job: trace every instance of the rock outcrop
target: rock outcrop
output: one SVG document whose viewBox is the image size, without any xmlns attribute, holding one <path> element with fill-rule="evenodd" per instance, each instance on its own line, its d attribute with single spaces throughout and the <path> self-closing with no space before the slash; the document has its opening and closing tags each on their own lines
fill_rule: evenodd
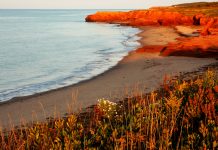
<svg viewBox="0 0 218 150">
<path fill-rule="evenodd" d="M 124 24 L 134 26 L 158 25 L 170 26 L 173 25 L 206 25 L 210 22 L 210 27 L 214 26 L 218 26 L 218 18 L 211 18 L 206 16 L 202 14 L 197 14 L 193 16 L 187 16 L 182 14 L 178 12 L 159 10 L 134 10 L 136 11 L 122 12 L 98 12 L 95 14 L 86 16 L 86 21 L 89 22 L 98 22 L 115 23 Z"/>
<path fill-rule="evenodd" d="M 172 55 L 181 56 L 208 57 L 218 57 L 218 17 L 210 16 L 206 15 L 200 11 L 193 10 L 194 14 L 188 15 L 190 11 L 189 9 L 184 9 L 187 11 L 184 13 L 182 8 L 167 7 L 159 8 L 153 8 L 146 10 L 137 10 L 126 12 L 98 12 L 95 14 L 87 16 L 86 19 L 87 22 L 102 22 L 118 24 L 124 25 L 135 26 L 174 26 L 178 25 L 201 26 L 204 28 L 200 31 L 199 37 L 188 37 L 179 39 L 178 42 L 170 43 L 166 46 L 146 46 L 138 49 L 137 52 L 159 52 L 161 55 L 166 56 Z M 212 7 L 212 9 L 218 9 L 218 7 Z M 203 11 L 206 8 L 202 8 Z M 210 9 L 206 9 L 207 12 Z"/>
<path fill-rule="evenodd" d="M 117 23 L 124 24 L 134 26 L 156 25 L 167 25 L 165 26 L 172 25 L 189 25 L 193 24 L 193 19 L 192 17 L 183 15 L 177 12 L 158 11 L 154 10 L 134 10 L 136 11 L 122 12 L 97 12 L 96 14 L 87 16 L 86 19 L 86 21 L 91 22 L 98 22 Z"/>
<path fill-rule="evenodd" d="M 169 43 L 166 48 L 161 50 L 160 52 L 162 56 L 183 56 L 202 57 L 213 57 L 218 58 L 218 31 L 213 30 L 213 35 L 195 37 L 183 38 L 178 39 L 178 41 L 173 43 Z"/>
</svg>

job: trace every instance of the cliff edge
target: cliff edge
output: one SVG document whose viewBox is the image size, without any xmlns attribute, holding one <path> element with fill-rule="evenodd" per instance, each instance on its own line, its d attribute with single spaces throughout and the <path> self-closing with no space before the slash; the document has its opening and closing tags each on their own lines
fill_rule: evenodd
<svg viewBox="0 0 218 150">
<path fill-rule="evenodd" d="M 159 49 L 160 55 L 167 56 L 173 55 L 180 56 L 205 57 L 218 57 L 218 2 L 200 2 L 198 3 L 190 3 L 177 5 L 166 7 L 154 7 L 147 10 L 136 10 L 125 12 L 98 12 L 95 14 L 89 15 L 85 18 L 87 22 L 102 22 L 109 23 L 118 24 L 137 27 L 146 26 L 167 26 L 174 27 L 179 25 L 186 26 L 200 26 L 197 37 L 188 36 L 178 39 L 177 42 L 167 44 L 163 49 Z M 140 52 L 145 51 L 147 47 L 140 48 Z"/>
</svg>

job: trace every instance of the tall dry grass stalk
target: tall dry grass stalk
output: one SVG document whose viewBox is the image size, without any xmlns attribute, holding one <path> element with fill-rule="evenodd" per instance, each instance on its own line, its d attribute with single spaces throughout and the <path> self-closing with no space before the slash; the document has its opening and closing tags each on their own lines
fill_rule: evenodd
<svg viewBox="0 0 218 150">
<path fill-rule="evenodd" d="M 31 126 L 19 129 L 13 128 L 6 134 L 0 131 L 0 147 L 7 150 L 12 149 L 114 149 L 118 150 L 125 149 L 147 149 L 151 150 L 158 149 L 218 149 L 218 81 L 214 72 L 208 71 L 205 76 L 194 81 L 178 81 L 172 82 L 165 80 L 162 88 L 155 92 L 148 94 L 142 94 L 139 90 L 121 101 L 115 103 L 105 99 L 100 99 L 97 105 L 89 109 L 86 113 L 74 114 L 70 114 L 71 109 L 74 105 L 68 104 L 69 116 L 61 119 L 58 115 L 53 116 L 57 119 L 51 119 L 43 123 L 37 123 Z"/>
</svg>

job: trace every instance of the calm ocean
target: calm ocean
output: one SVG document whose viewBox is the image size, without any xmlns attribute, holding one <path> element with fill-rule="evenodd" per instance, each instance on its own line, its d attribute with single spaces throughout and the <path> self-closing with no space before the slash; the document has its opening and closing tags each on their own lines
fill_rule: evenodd
<svg viewBox="0 0 218 150">
<path fill-rule="evenodd" d="M 6 101 L 14 97 L 29 95 L 73 84 L 93 77 L 107 70 L 115 65 L 131 50 L 138 46 L 137 39 L 134 35 L 140 31 L 130 27 L 122 27 L 115 25 L 95 23 L 86 23 L 84 20 L 86 15 L 94 13 L 98 10 L 0 10 L 0 101 Z"/>
</svg>

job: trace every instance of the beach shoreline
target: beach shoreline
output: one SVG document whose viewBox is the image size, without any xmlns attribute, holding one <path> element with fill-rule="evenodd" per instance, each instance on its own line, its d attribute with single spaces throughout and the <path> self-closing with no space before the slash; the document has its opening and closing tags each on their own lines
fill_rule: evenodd
<svg viewBox="0 0 218 150">
<path fill-rule="evenodd" d="M 126 96 L 127 91 L 138 90 L 142 92 L 150 92 L 158 87 L 162 82 L 164 77 L 167 75 L 175 76 L 180 74 L 197 70 L 200 68 L 217 62 L 217 60 L 209 58 L 200 59 L 202 58 L 180 57 L 162 57 L 157 54 L 159 53 L 137 53 L 136 50 L 133 50 L 113 67 L 106 71 L 90 79 L 68 86 L 23 97 L 17 97 L 5 102 L 0 102 L 0 125 L 4 128 L 9 128 L 13 126 L 19 126 L 23 124 L 30 123 L 37 121 L 41 122 L 45 120 L 49 117 L 63 117 L 66 113 L 79 112 L 88 107 L 97 103 L 98 99 L 104 98 L 115 101 Z M 169 42 L 174 41 L 181 36 L 172 28 L 168 27 L 140 27 L 141 32 L 137 35 L 141 37 L 139 41 L 141 47 L 149 45 L 159 45 L 163 46 Z M 165 38 L 169 36 L 169 40 Z M 178 63 L 182 67 L 178 67 Z M 147 85 L 150 87 L 145 87 Z"/>
</svg>

